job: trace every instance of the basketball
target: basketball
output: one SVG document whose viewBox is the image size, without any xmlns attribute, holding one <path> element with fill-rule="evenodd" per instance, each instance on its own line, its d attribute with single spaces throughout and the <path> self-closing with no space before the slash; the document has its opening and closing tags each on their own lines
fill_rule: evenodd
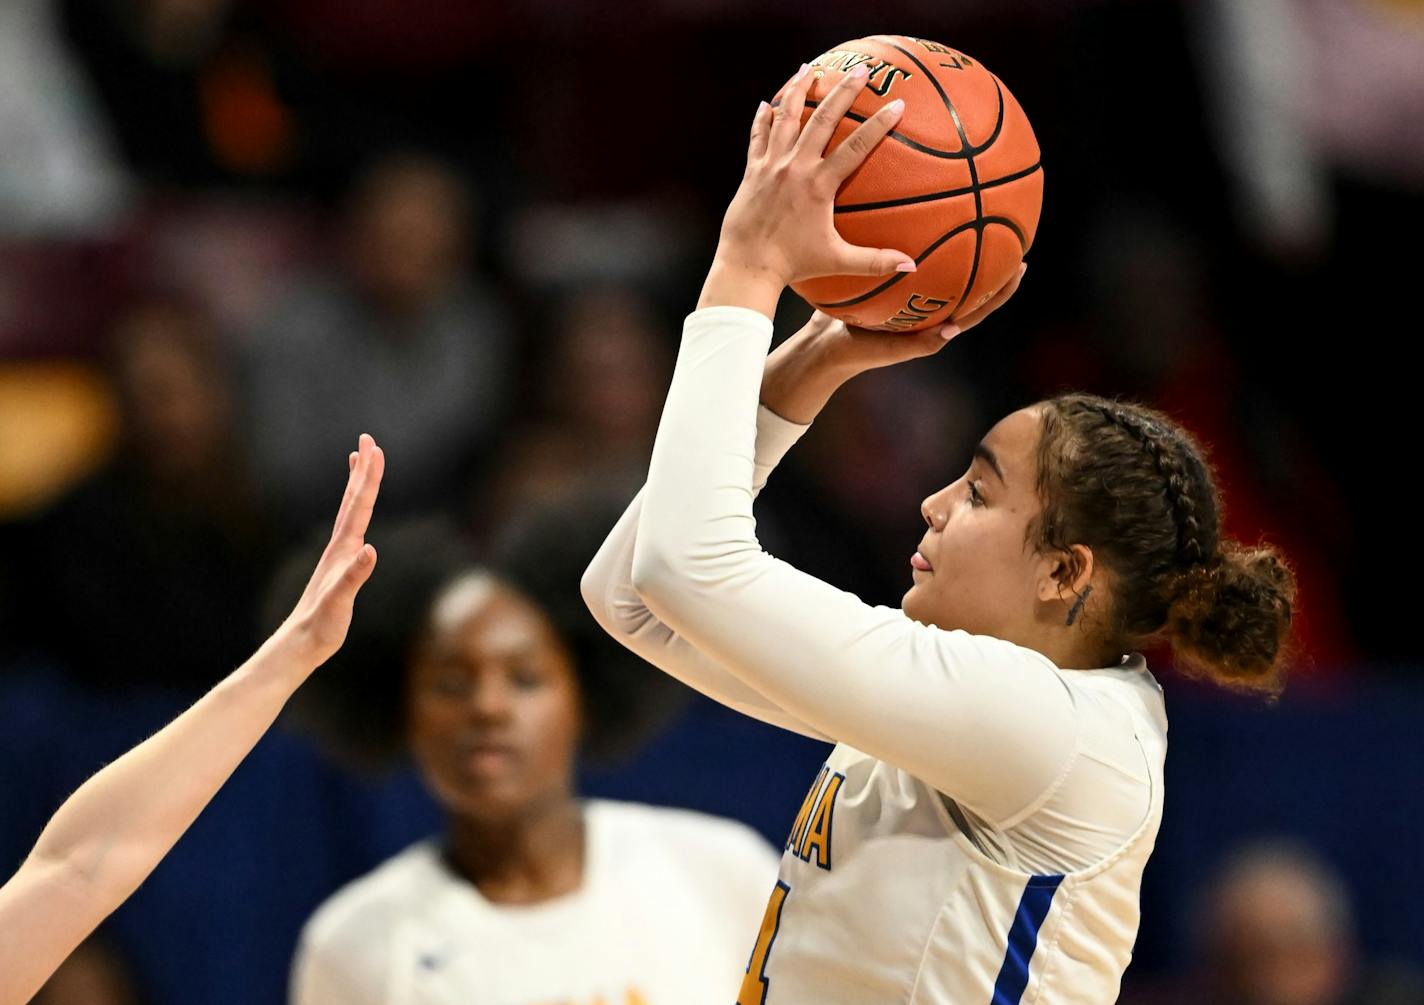
<svg viewBox="0 0 1424 1005">
<path fill-rule="evenodd" d="M 915 331 L 942 324 L 978 307 L 1012 278 L 1033 241 L 1040 214 L 1043 178 L 1038 145 L 1027 116 L 1004 84 L 978 61 L 943 44 L 906 36 L 876 35 L 844 43 L 810 61 L 814 76 L 802 122 L 846 72 L 864 63 L 869 80 L 828 144 L 828 153 L 883 104 L 902 98 L 906 107 L 897 125 L 841 187 L 835 200 L 835 226 L 851 244 L 902 251 L 915 259 L 918 271 L 885 277 L 828 276 L 797 282 L 792 288 L 816 308 L 855 326 L 890 331 Z"/>
</svg>

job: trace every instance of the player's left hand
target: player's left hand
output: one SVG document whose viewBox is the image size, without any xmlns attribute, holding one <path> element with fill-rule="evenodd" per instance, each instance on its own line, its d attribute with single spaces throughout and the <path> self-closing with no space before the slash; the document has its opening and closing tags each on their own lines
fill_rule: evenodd
<svg viewBox="0 0 1424 1005">
<path fill-rule="evenodd" d="M 852 327 L 817 310 L 803 328 L 776 348 L 767 359 L 761 389 L 761 402 L 782 417 L 797 423 L 811 423 L 842 383 L 867 370 L 878 368 L 933 354 L 965 330 L 974 327 L 1009 300 L 1018 288 L 1027 266 L 1022 264 L 1015 276 L 981 306 L 956 322 L 916 333 L 890 333 Z"/>
<path fill-rule="evenodd" d="M 829 275 L 881 275 L 914 270 L 913 257 L 898 250 L 855 247 L 844 240 L 833 225 L 833 201 L 840 186 L 896 124 L 903 111 L 903 101 L 889 102 L 860 125 L 827 156 L 824 148 L 867 81 L 866 67 L 858 65 L 838 81 L 802 128 L 801 119 L 814 75 L 804 66 L 775 107 L 763 104 L 753 122 L 744 177 L 724 217 L 716 262 L 753 280 L 783 286 L 803 279 Z"/>
<path fill-rule="evenodd" d="M 955 337 L 979 324 L 1009 300 L 1018 289 L 1028 266 L 1022 263 L 1012 278 L 982 305 L 956 321 L 917 332 L 898 333 L 852 327 L 816 310 L 798 335 L 808 334 L 823 344 L 828 361 L 852 374 L 887 366 L 936 353 Z"/>
</svg>

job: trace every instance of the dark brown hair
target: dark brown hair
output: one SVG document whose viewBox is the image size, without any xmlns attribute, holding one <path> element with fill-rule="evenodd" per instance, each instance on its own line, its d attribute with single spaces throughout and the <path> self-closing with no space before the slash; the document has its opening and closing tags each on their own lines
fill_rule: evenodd
<svg viewBox="0 0 1424 1005">
<path fill-rule="evenodd" d="M 1268 545 L 1247 546 L 1221 537 L 1221 500 L 1202 448 L 1188 432 L 1164 414 L 1141 405 L 1072 392 L 1042 402 L 1037 487 L 1044 509 L 1030 530 L 1040 551 L 1067 551 L 1072 544 L 1086 545 L 1111 575 L 1112 593 L 1105 629 L 1108 640 L 1123 652 L 1157 636 L 1167 637 L 1182 668 L 1226 686 L 1275 694 L 1281 691 L 1295 596 L 1295 577 L 1281 554 Z"/>
</svg>

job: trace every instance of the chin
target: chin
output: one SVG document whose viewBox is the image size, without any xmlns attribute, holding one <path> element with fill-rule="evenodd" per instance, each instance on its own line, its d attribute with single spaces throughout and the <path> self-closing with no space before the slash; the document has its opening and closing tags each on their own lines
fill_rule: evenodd
<svg viewBox="0 0 1424 1005">
<path fill-rule="evenodd" d="M 902 612 L 911 619 L 919 623 L 928 625 L 932 623 L 926 616 L 924 608 L 924 599 L 918 591 L 918 585 L 913 585 L 903 596 L 901 602 Z"/>
</svg>

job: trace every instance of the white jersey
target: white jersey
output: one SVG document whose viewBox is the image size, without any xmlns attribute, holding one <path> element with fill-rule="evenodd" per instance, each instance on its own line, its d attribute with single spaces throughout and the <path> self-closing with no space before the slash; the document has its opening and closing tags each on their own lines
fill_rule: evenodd
<svg viewBox="0 0 1424 1005">
<path fill-rule="evenodd" d="M 756 312 L 722 306 L 689 317 L 645 490 L 623 516 L 583 578 L 584 597 L 600 623 L 626 646 L 712 698 L 762 720 L 838 743 L 797 812 L 737 1005 L 1078 1005 L 1114 1002 L 1137 933 L 1140 880 L 1162 817 L 1166 721 L 1160 689 L 1137 653 L 1106 669 L 1063 670 L 1035 651 L 1001 640 L 917 624 L 897 610 L 872 607 L 765 554 L 757 542 L 750 504 L 776 463 L 804 430 L 756 404 L 772 325 Z"/>
<path fill-rule="evenodd" d="M 584 882 L 579 891 L 543 904 L 512 906 L 493 904 L 448 867 L 436 842 L 418 843 L 339 891 L 323 905 L 305 926 L 292 973 L 292 1005 L 724 1005 L 733 1000 L 769 887 L 776 874 L 775 854 L 758 835 L 740 824 L 696 813 L 605 801 L 585 803 L 587 849 Z"/>
</svg>

